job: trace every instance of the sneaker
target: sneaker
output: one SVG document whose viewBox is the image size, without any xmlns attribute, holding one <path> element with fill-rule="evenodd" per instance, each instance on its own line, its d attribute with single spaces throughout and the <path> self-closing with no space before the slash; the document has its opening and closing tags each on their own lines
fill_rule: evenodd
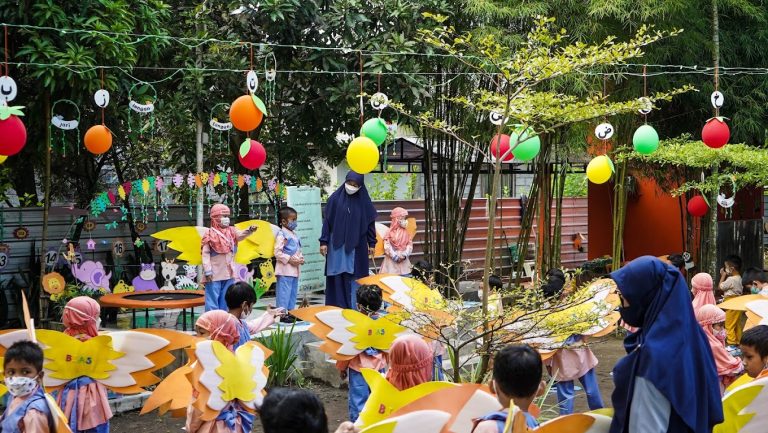
<svg viewBox="0 0 768 433">
<path fill-rule="evenodd" d="M 730 345 L 726 347 L 726 350 L 734 357 L 739 357 L 742 355 L 742 351 L 738 345 Z"/>
<path fill-rule="evenodd" d="M 286 315 L 280 318 L 280 322 L 283 323 L 293 324 L 294 323 L 298 321 L 298 320 L 296 317 L 289 314 L 286 314 Z"/>
</svg>

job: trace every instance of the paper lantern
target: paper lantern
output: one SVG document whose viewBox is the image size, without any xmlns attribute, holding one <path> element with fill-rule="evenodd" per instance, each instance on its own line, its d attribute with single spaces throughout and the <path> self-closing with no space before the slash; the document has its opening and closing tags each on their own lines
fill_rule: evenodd
<svg viewBox="0 0 768 433">
<path fill-rule="evenodd" d="M 639 153 L 643 155 L 649 155 L 656 151 L 659 145 L 659 137 L 657 131 L 651 126 L 646 124 L 639 127 L 635 132 L 633 136 L 633 148 Z"/>
<path fill-rule="evenodd" d="M 702 141 L 708 146 L 712 148 L 720 148 L 728 143 L 730 136 L 730 131 L 724 117 L 714 117 L 716 118 L 709 119 L 702 129 Z"/>
<path fill-rule="evenodd" d="M 104 125 L 95 125 L 87 130 L 83 140 L 85 146 L 88 151 L 96 155 L 102 154 L 108 151 L 112 145 L 112 135 L 110 130 Z"/>
<path fill-rule="evenodd" d="M 701 217 L 705 215 L 709 210 L 709 206 L 707 202 L 702 195 L 696 195 L 689 200 L 687 204 L 687 209 L 689 214 L 695 217 Z"/>
<path fill-rule="evenodd" d="M 354 171 L 360 174 L 365 174 L 370 172 L 378 165 L 379 159 L 379 151 L 375 143 L 369 137 L 357 137 L 349 144 L 346 155 L 348 166 Z"/>
<path fill-rule="evenodd" d="M 609 157 L 605 155 L 601 155 L 592 159 L 587 166 L 586 173 L 587 177 L 592 183 L 599 184 L 603 184 L 609 180 L 614 170 L 613 164 Z"/>
<path fill-rule="evenodd" d="M 260 168 L 264 163 L 266 159 L 266 150 L 260 142 L 250 139 L 246 139 L 240 146 L 238 157 L 241 165 L 250 170 L 254 170 Z"/>
<path fill-rule="evenodd" d="M 19 117 L 15 115 L 11 115 L 4 120 L 0 120 L 0 155 L 11 156 L 16 154 L 22 150 L 26 143 L 27 135 L 25 125 Z"/>
<path fill-rule="evenodd" d="M 511 152 L 508 152 L 510 148 L 510 136 L 505 134 L 496 134 L 492 139 L 490 145 L 490 149 L 491 153 L 494 158 L 498 158 L 506 154 L 506 155 L 503 159 L 504 163 L 513 160 L 514 156 Z"/>
<path fill-rule="evenodd" d="M 541 142 L 538 135 L 533 135 L 533 130 L 529 128 L 524 129 L 520 126 L 511 134 L 510 139 L 511 146 L 517 143 L 517 146 L 513 148 L 514 159 L 524 162 L 531 161 L 537 156 L 540 151 Z"/>
<path fill-rule="evenodd" d="M 263 114 L 257 107 L 250 95 L 244 95 L 239 97 L 231 104 L 229 112 L 230 121 L 236 129 L 246 132 L 256 129 L 261 123 L 263 118 Z"/>
<path fill-rule="evenodd" d="M 360 131 L 360 135 L 370 139 L 378 146 L 384 143 L 387 137 L 388 128 L 385 122 L 380 118 L 373 118 L 366 121 L 363 125 Z"/>
</svg>

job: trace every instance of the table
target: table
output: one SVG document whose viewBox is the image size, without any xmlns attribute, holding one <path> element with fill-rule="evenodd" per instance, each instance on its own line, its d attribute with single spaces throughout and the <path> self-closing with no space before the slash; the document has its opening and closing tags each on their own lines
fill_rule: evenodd
<svg viewBox="0 0 768 433">
<path fill-rule="evenodd" d="M 149 309 L 182 309 L 183 323 L 183 330 L 187 331 L 186 309 L 191 309 L 194 316 L 194 307 L 204 306 L 205 300 L 204 291 L 200 290 L 191 291 L 187 290 L 179 290 L 175 291 L 156 291 L 134 292 L 114 294 L 106 294 L 99 299 L 99 303 L 105 307 L 125 308 L 132 310 L 132 328 L 136 329 L 136 309 L 145 309 L 145 317 L 146 323 L 149 323 Z"/>
</svg>

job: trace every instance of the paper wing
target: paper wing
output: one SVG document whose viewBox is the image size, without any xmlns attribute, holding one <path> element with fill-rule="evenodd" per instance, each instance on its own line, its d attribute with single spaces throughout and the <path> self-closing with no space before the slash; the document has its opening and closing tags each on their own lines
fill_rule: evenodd
<svg viewBox="0 0 768 433">
<path fill-rule="evenodd" d="M 417 230 L 417 226 L 416 219 L 413 217 L 409 217 L 411 218 L 407 218 L 407 225 L 406 229 L 409 234 L 410 239 L 413 240 L 415 237 Z"/>
<path fill-rule="evenodd" d="M 191 265 L 200 265 L 202 262 L 201 241 L 207 230 L 205 227 L 188 226 L 170 228 L 151 235 L 157 239 L 169 241 L 168 248 L 180 253 L 177 259 L 186 261 Z"/>
<path fill-rule="evenodd" d="M 162 381 L 158 385 L 146 401 L 141 411 L 142 415 L 157 409 L 161 416 L 170 410 L 175 415 L 186 416 L 186 409 L 192 401 L 193 392 L 193 388 L 187 376 L 192 370 L 192 360 L 190 363 L 175 370 Z M 192 355 L 194 357 L 194 353 L 191 349 Z M 184 413 L 179 413 L 182 409 Z"/>
<path fill-rule="evenodd" d="M 720 308 L 724 310 L 735 310 L 744 311 L 747 309 L 745 304 L 755 301 L 764 300 L 768 299 L 768 297 L 763 296 L 759 294 L 750 294 L 731 298 L 717 305 Z"/>
<path fill-rule="evenodd" d="M 535 431 L 539 433 L 588 433 L 596 422 L 596 419 L 588 414 L 571 414 L 556 418 L 542 424 Z M 605 429 L 605 433 L 609 432 Z"/>
<path fill-rule="evenodd" d="M 376 244 L 374 250 L 374 256 L 376 257 L 383 256 L 385 252 L 384 249 L 384 244 L 383 239 L 387 234 L 389 227 L 381 223 L 375 223 L 376 240 Z"/>
<path fill-rule="evenodd" d="M 759 300 L 755 301 L 752 301 L 745 304 L 746 310 L 747 321 L 744 327 L 745 331 L 759 325 L 768 325 L 768 300 Z"/>
<path fill-rule="evenodd" d="M 724 422 L 716 426 L 712 432 L 717 433 L 753 433 L 764 432 L 768 421 L 768 377 L 752 381 L 733 390 L 723 398 L 723 404 Z"/>
<path fill-rule="evenodd" d="M 409 278 L 391 274 L 380 274 L 366 277 L 356 280 L 360 284 L 370 284 L 378 286 L 382 289 L 384 298 L 387 302 L 394 303 L 409 311 L 417 310 L 422 311 L 428 311 L 434 309 L 440 309 L 444 304 L 444 299 L 440 293 L 419 281 L 413 278 Z"/>
<path fill-rule="evenodd" d="M 45 396 L 46 402 L 50 411 L 53 416 L 55 427 L 55 431 L 58 433 L 73 433 L 69 425 L 69 420 L 58 405 L 55 400 L 51 395 L 46 393 Z"/>
<path fill-rule="evenodd" d="M 451 414 L 437 410 L 424 410 L 410 413 L 384 420 L 362 430 L 361 433 L 411 433 L 415 432 L 422 433 L 440 433 L 451 416 Z"/>
<path fill-rule="evenodd" d="M 253 260 L 259 258 L 270 258 L 274 256 L 274 248 L 276 235 L 280 230 L 280 228 L 268 222 L 260 220 L 250 220 L 234 224 L 240 230 L 244 230 L 254 224 L 258 229 L 238 244 L 238 249 L 235 258 L 236 262 L 242 264 L 248 264 Z"/>
</svg>

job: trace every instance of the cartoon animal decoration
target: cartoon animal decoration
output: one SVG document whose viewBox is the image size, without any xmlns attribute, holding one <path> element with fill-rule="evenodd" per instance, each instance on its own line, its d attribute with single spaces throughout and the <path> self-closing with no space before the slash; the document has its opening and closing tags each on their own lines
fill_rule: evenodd
<svg viewBox="0 0 768 433">
<path fill-rule="evenodd" d="M 197 277 L 197 266 L 188 264 L 186 264 L 183 266 L 186 276 L 188 277 L 192 280 L 195 280 Z"/>
<path fill-rule="evenodd" d="M 173 283 L 176 278 L 177 271 L 180 265 L 174 263 L 174 259 L 171 259 L 161 263 L 161 274 L 164 280 L 164 284 L 161 290 L 176 290 Z"/>
<path fill-rule="evenodd" d="M 133 278 L 132 284 L 136 292 L 153 291 L 160 290 L 155 280 L 156 276 L 156 272 L 154 263 L 142 263 L 139 275 Z"/>
<path fill-rule="evenodd" d="M 253 286 L 253 281 L 254 277 L 255 269 L 251 270 L 248 269 L 248 266 L 236 263 L 234 267 L 235 267 L 235 272 L 236 280 L 245 282 L 252 286 Z"/>
<path fill-rule="evenodd" d="M 259 265 L 260 272 L 261 276 L 261 280 L 264 285 L 268 290 L 272 285 L 276 283 L 276 277 L 274 272 L 274 267 L 271 260 L 266 260 Z"/>
<path fill-rule="evenodd" d="M 71 268 L 73 276 L 87 288 L 93 291 L 110 292 L 110 279 L 112 274 L 105 271 L 101 262 L 97 262 L 88 260 L 79 265 L 73 262 Z"/>
<path fill-rule="evenodd" d="M 134 287 L 129 285 L 123 280 L 119 280 L 118 282 L 113 289 L 113 293 L 117 294 L 122 293 L 127 293 L 134 292 Z"/>
</svg>

